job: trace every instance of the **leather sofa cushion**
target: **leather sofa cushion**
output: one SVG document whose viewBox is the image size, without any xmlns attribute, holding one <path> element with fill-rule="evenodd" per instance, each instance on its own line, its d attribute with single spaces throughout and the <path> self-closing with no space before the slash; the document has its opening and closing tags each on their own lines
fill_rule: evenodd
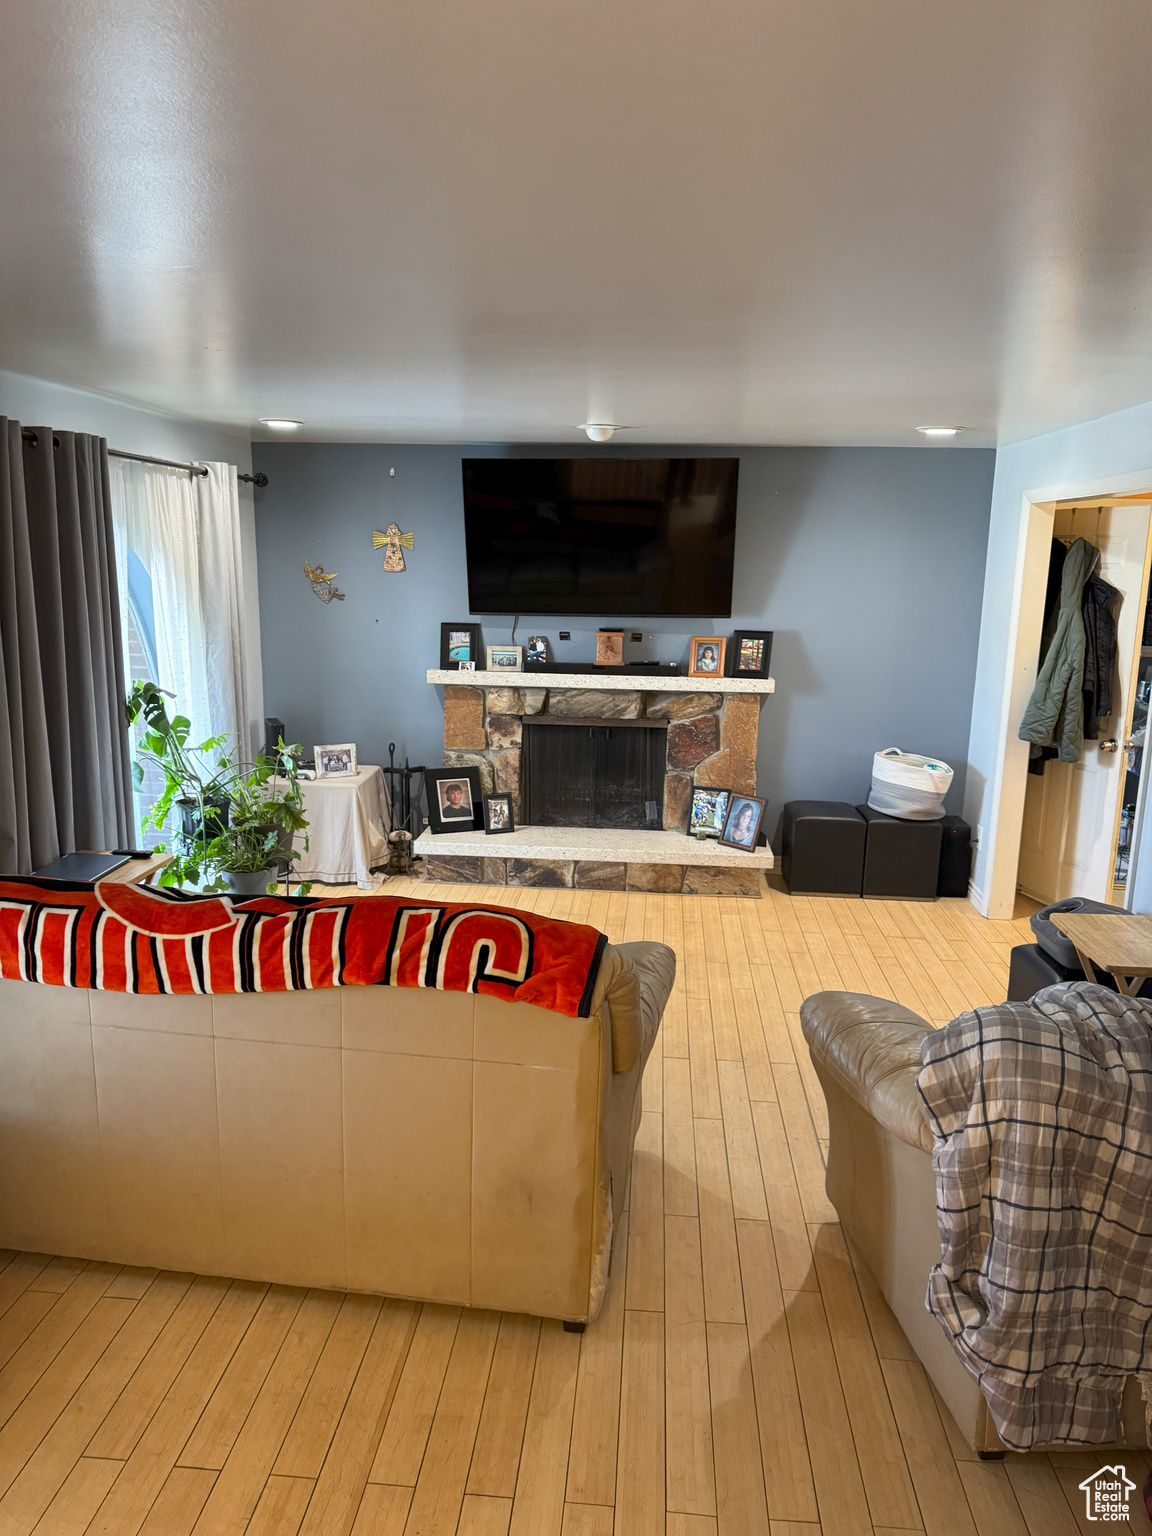
<svg viewBox="0 0 1152 1536">
<path fill-rule="evenodd" d="M 592 1013 L 606 998 L 611 1022 L 613 1072 L 617 1074 L 627 1073 L 639 1062 L 645 1061 L 657 1034 L 661 1017 L 675 979 L 676 956 L 668 946 L 649 940 L 609 946 L 605 951 L 592 1000 Z"/>
<path fill-rule="evenodd" d="M 896 1137 L 929 1153 L 932 1149 L 932 1136 L 916 1085 L 921 1066 L 921 1046 L 932 1027 L 917 1014 L 892 1001 L 861 994 L 828 991 L 808 997 L 801 1006 L 801 1024 L 814 1063 L 827 1072 L 859 1104 Z"/>
</svg>

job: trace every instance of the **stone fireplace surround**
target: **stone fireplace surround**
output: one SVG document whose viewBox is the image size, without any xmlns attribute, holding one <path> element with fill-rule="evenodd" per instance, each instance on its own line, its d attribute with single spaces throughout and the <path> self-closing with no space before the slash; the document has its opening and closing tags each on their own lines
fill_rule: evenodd
<svg viewBox="0 0 1152 1536">
<path fill-rule="evenodd" d="M 656 862 L 636 863 L 607 858 L 529 858 L 501 856 L 499 837 L 485 843 L 483 856 L 447 854 L 452 839 L 423 834 L 427 878 L 445 881 L 759 896 L 763 869 L 772 862 L 732 866 L 732 853 L 724 849 L 725 866 L 699 864 L 700 844 L 693 842 L 683 864 L 668 862 L 668 831 L 684 833 L 693 783 L 755 795 L 759 716 L 764 697 L 775 689 L 773 680 L 668 678 L 648 675 L 496 674 L 464 674 L 429 670 L 428 681 L 444 684 L 444 766 L 478 768 L 483 790 L 511 793 L 518 825 L 523 719 L 538 715 L 578 720 L 649 719 L 667 724 L 663 816 L 664 833 L 646 834 L 664 844 Z M 601 841 L 610 847 L 615 834 L 604 828 Z"/>
</svg>

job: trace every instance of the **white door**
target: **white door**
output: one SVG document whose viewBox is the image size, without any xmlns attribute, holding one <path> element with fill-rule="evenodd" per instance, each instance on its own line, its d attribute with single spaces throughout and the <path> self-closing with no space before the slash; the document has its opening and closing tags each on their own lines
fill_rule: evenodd
<svg viewBox="0 0 1152 1536">
<path fill-rule="evenodd" d="M 1122 748 L 1130 728 L 1148 577 L 1150 504 L 1056 509 L 1054 535 L 1067 540 L 1082 536 L 1102 551 L 1097 573 L 1121 593 L 1115 609 L 1118 632 L 1116 712 L 1101 728 L 1100 742 L 1085 742 L 1080 762 L 1070 765 L 1050 760 L 1042 776 L 1028 776 L 1018 878 L 1020 891 L 1045 904 L 1076 895 L 1111 902 L 1115 855 L 1126 754 Z M 1102 750 L 1102 741 L 1117 740 L 1118 750 Z"/>
</svg>

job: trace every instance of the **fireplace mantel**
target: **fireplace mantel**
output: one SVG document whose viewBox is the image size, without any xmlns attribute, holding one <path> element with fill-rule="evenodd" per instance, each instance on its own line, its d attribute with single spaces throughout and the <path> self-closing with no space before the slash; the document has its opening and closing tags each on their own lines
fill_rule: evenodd
<svg viewBox="0 0 1152 1536">
<path fill-rule="evenodd" d="M 470 672 L 436 669 L 427 669 L 427 683 L 439 685 L 493 688 L 541 688 L 553 690 L 596 690 L 619 691 L 748 694 L 770 695 L 776 690 L 774 678 L 691 677 L 648 674 L 606 674 L 593 670 L 586 673 L 557 673 L 542 671 L 487 670 Z"/>
</svg>

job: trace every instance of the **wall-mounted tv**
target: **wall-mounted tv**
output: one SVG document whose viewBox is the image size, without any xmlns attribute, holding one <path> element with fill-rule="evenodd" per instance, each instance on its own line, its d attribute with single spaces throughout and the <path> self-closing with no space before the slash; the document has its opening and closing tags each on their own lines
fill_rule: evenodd
<svg viewBox="0 0 1152 1536">
<path fill-rule="evenodd" d="M 477 614 L 728 617 L 731 609 L 738 470 L 738 458 L 652 458 L 586 457 L 573 459 L 507 458 L 463 459 L 463 481 L 470 612 Z"/>
</svg>

